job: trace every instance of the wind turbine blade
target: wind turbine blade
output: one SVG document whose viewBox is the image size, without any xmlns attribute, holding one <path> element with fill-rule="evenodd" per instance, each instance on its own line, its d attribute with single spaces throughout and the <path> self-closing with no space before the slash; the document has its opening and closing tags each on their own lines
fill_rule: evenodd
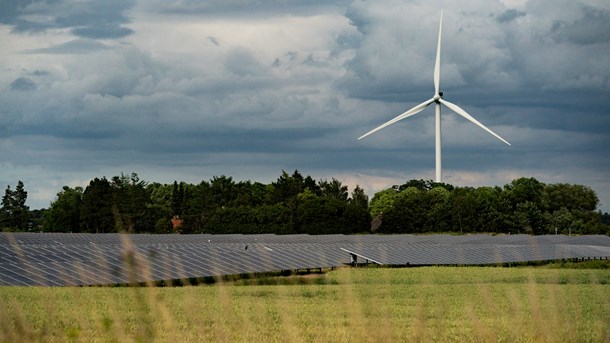
<svg viewBox="0 0 610 343">
<path fill-rule="evenodd" d="M 474 118 L 461 108 L 458 106 L 441 98 L 439 100 L 441 103 L 468 120 L 480 127 L 489 133 L 508 145 L 511 146 L 511 144 L 507 141 L 482 124 Z"/>
<path fill-rule="evenodd" d="M 439 95 L 440 81 L 440 59 L 441 43 L 442 21 L 443 16 L 443 12 L 441 11 L 438 40 L 436 58 L 434 70 L 434 77 L 435 95 Z"/>
<path fill-rule="evenodd" d="M 379 126 L 358 138 L 358 140 L 370 135 L 375 132 L 384 128 L 396 122 L 406 118 L 415 114 L 423 110 L 429 105 L 434 102 L 434 99 L 430 99 L 414 107 L 398 116 L 391 120 Z"/>
</svg>

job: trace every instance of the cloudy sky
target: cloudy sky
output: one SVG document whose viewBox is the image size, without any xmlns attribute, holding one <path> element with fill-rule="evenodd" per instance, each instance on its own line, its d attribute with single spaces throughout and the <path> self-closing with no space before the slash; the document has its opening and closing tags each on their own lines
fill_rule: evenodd
<svg viewBox="0 0 610 343">
<path fill-rule="evenodd" d="M 46 208 L 63 185 L 86 186 L 91 178 L 137 172 L 142 180 L 170 183 L 175 180 L 196 183 L 219 175 L 267 183 L 276 180 L 283 170 L 297 170 L 318 180 L 334 177 L 353 188 L 357 183 L 370 194 L 410 179 L 434 179 L 434 112 L 432 107 L 358 142 L 358 136 L 434 95 L 432 80 L 440 11 L 444 9 L 441 84 L 446 99 L 457 104 L 508 141 L 512 148 L 447 109 L 443 113 L 443 181 L 460 186 L 503 185 L 518 177 L 534 177 L 545 183 L 572 183 L 590 185 L 600 196 L 602 210 L 610 212 L 610 3 L 606 0 L 480 0 L 464 1 L 352 0 L 0 0 L 0 185 L 13 187 L 22 179 L 29 194 L 28 205 L 32 208 Z"/>
</svg>

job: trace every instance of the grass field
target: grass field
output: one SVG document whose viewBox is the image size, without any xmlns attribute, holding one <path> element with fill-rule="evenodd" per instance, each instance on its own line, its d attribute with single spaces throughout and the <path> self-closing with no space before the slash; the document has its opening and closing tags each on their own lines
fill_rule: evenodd
<svg viewBox="0 0 610 343">
<path fill-rule="evenodd" d="M 423 267 L 406 269 L 362 268 L 336 270 L 320 275 L 239 280 L 235 282 L 192 287 L 156 288 L 130 287 L 53 288 L 33 287 L 0 287 L 0 342 L 39 341 L 49 342 L 80 341 L 174 341 L 326 342 L 467 341 L 522 342 L 610 342 L 610 269 L 568 269 L 541 267 L 500 268 L 486 267 Z"/>
</svg>

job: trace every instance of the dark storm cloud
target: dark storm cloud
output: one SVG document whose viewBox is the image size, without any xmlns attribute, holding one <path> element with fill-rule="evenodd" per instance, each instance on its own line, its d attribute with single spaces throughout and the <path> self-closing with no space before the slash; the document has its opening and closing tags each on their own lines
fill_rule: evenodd
<svg viewBox="0 0 610 343">
<path fill-rule="evenodd" d="M 551 29 L 551 36 L 559 43 L 568 42 L 576 44 L 587 45 L 610 42 L 610 9 L 597 8 L 589 6 L 583 5 L 580 8 L 580 13 L 579 17 L 573 20 L 555 20 Z"/>
<path fill-rule="evenodd" d="M 314 140 L 329 133 L 330 129 L 313 130 L 306 128 L 290 128 L 279 130 L 259 128 L 251 129 L 225 129 L 201 128 L 197 130 L 182 130 L 178 131 L 166 128 L 164 135 L 168 140 L 158 140 L 159 132 L 151 132 L 147 135 L 136 134 L 137 139 L 134 139 L 133 146 L 137 149 L 145 152 L 153 149 L 158 152 L 162 152 L 178 154 L 186 154 L 195 152 L 216 153 L 266 153 L 270 154 L 302 152 L 307 151 L 320 153 L 319 149 L 315 149 L 299 146 L 303 140 Z M 197 144 L 193 144 L 196 140 Z"/>
<path fill-rule="evenodd" d="M 136 0 L 115 0 L 93 1 L 55 0 L 46 1 L 32 0 L 22 0 L 14 1 L 3 1 L 0 5 L 0 22 L 12 26 L 14 32 L 36 32 L 59 28 L 69 28 L 73 34 L 80 37 L 98 39 L 106 39 L 121 38 L 134 32 L 123 25 L 130 23 L 130 19 L 126 16 L 126 11 L 134 6 Z"/>
<path fill-rule="evenodd" d="M 35 2 L 35 0 L 14 0 L 10 1 L 0 1 L 0 22 L 7 24 L 11 24 L 15 22 L 18 18 L 22 11 L 28 6 Z"/>
</svg>

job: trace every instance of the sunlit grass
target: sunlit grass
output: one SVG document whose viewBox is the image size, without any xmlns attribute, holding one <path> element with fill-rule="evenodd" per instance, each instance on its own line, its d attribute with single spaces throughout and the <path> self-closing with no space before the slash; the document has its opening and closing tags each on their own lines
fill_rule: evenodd
<svg viewBox="0 0 610 343">
<path fill-rule="evenodd" d="M 227 341 L 278 342 L 443 341 L 486 341 L 505 342 L 528 341 L 569 342 L 610 342 L 610 271 L 601 269 L 498 268 L 484 267 L 428 267 L 405 269 L 341 269 L 322 275 L 261 280 L 242 280 L 235 282 L 193 287 L 157 288 L 128 287 L 116 288 L 98 288 L 0 287 L 0 329 L 0 342 L 26 341 L 62 342 L 67 341 Z"/>
</svg>

